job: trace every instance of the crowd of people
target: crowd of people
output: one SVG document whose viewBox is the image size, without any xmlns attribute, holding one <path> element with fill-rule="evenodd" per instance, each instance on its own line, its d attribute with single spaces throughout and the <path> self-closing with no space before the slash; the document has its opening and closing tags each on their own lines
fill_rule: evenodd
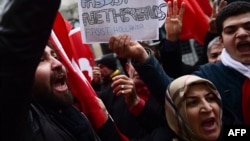
<svg viewBox="0 0 250 141">
<path fill-rule="evenodd" d="M 205 40 L 206 50 L 204 54 L 206 59 L 193 66 L 187 66 L 181 61 L 180 44 L 179 36 L 182 28 L 182 21 L 185 11 L 185 1 L 178 7 L 177 0 L 168 1 L 168 12 L 164 27 L 166 35 L 159 47 L 155 50 L 138 41 L 131 41 L 130 35 L 124 34 L 111 37 L 108 44 L 112 52 L 95 61 L 97 65 L 93 69 L 93 77 L 91 85 L 96 94 L 93 100 L 99 105 L 84 107 L 94 110 L 100 108 L 101 112 L 86 113 L 77 107 L 79 101 L 71 89 L 68 81 L 70 73 L 62 62 L 54 43 L 50 39 L 51 31 L 61 0 L 12 0 L 6 2 L 1 14 L 0 27 L 0 88 L 1 94 L 0 109 L 0 141 L 49 141 L 53 140 L 60 141 L 170 141 L 175 140 L 182 141 L 221 141 L 228 139 L 228 132 L 225 127 L 237 125 L 241 127 L 250 126 L 250 115 L 247 109 L 250 105 L 249 95 L 250 91 L 250 73 L 249 69 L 250 59 L 250 3 L 245 1 L 226 2 L 225 0 L 215 1 L 213 5 L 213 13 L 209 19 L 210 23 L 209 33 Z M 100 117 L 99 126 L 95 127 L 91 117 Z"/>
</svg>

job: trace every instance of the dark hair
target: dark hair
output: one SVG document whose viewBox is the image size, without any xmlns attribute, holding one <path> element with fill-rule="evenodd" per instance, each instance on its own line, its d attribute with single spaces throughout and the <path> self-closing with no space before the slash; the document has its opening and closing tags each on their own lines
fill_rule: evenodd
<svg viewBox="0 0 250 141">
<path fill-rule="evenodd" d="M 216 18 L 216 27 L 219 35 L 223 34 L 222 33 L 223 27 L 223 23 L 226 19 L 230 17 L 235 16 L 246 13 L 250 13 L 250 3 L 245 1 L 235 1 L 228 4 L 228 5 L 221 9 L 221 10 L 218 14 Z"/>
</svg>

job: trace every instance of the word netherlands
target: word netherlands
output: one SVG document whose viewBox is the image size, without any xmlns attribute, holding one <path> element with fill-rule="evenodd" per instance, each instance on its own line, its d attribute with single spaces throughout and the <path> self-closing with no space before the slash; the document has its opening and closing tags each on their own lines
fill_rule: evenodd
<svg viewBox="0 0 250 141">
<path fill-rule="evenodd" d="M 167 4 L 163 3 L 158 6 L 156 5 L 143 7 L 131 8 L 127 8 L 129 7 L 119 9 L 119 12 L 117 12 L 117 10 L 113 8 L 96 10 L 97 11 L 90 11 L 89 13 L 85 12 L 84 11 L 81 15 L 84 26 L 91 25 L 101 24 L 106 23 L 112 23 L 110 22 L 117 23 L 120 21 L 120 22 L 124 23 L 128 22 L 133 19 L 135 21 L 145 21 L 151 19 L 157 19 L 161 20 L 165 19 L 166 15 L 165 11 L 163 10 L 162 9 L 167 6 L 165 5 Z"/>
</svg>

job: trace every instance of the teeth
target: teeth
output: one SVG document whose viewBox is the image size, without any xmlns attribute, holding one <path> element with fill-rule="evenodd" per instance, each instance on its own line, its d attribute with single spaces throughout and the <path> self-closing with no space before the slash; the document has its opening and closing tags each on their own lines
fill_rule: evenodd
<svg viewBox="0 0 250 141">
<path fill-rule="evenodd" d="M 54 84 L 54 89 L 57 91 L 62 92 L 67 90 L 68 89 L 66 84 L 65 82 L 63 86 L 61 83 L 56 83 L 58 84 Z"/>
</svg>

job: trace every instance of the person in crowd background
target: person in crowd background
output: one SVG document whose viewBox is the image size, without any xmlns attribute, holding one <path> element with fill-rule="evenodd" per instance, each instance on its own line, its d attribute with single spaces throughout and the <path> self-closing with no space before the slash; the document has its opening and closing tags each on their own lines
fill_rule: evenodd
<svg viewBox="0 0 250 141">
<path fill-rule="evenodd" d="M 228 3 L 228 2 L 224 0 L 219 0 L 221 1 L 213 1 L 212 6 L 212 13 L 210 17 L 209 18 L 209 28 L 207 33 L 205 37 L 204 45 L 204 49 L 203 54 L 201 58 L 200 62 L 204 62 L 205 63 L 209 62 L 207 54 L 208 52 L 208 44 L 215 38 L 219 36 L 219 33 L 217 32 L 216 25 L 216 18 L 221 9 L 227 5 Z M 200 64 L 202 63 L 197 63 Z"/>
<path fill-rule="evenodd" d="M 241 123 L 246 125 L 250 124 L 249 117 L 249 113 L 247 109 L 250 102 L 248 100 L 249 70 L 247 66 L 250 64 L 249 57 L 250 40 L 249 27 L 249 23 L 250 3 L 242 1 L 237 1 L 229 4 L 223 8 L 221 10 L 218 14 L 216 20 L 216 27 L 219 34 L 220 32 L 220 40 L 224 47 L 221 56 L 221 61 L 216 63 L 211 63 L 203 65 L 198 70 L 194 72 L 194 74 L 209 80 L 216 86 L 222 98 L 223 106 L 231 110 L 237 117 Z M 110 40 L 110 49 L 114 51 L 120 57 L 133 58 L 132 62 L 136 70 L 139 74 L 141 78 L 149 88 L 151 92 L 164 98 L 165 90 L 169 84 L 173 79 L 165 74 L 157 60 L 152 55 L 149 51 L 144 49 L 141 45 L 136 42 L 130 42 L 130 36 L 126 35 L 120 35 L 118 36 L 113 36 Z M 183 15 L 176 15 L 178 12 L 172 12 L 172 8 L 168 7 L 170 17 L 175 18 Z M 175 0 L 173 9 L 178 9 Z"/>
<path fill-rule="evenodd" d="M 126 75 L 119 70 L 118 67 L 117 61 L 121 61 L 115 57 L 113 53 L 108 53 L 110 54 L 106 54 L 99 59 L 95 60 L 98 66 L 93 69 L 93 78 L 92 85 L 95 89 L 99 98 L 101 99 L 109 113 L 115 121 L 118 128 L 129 138 L 135 138 L 142 137 L 149 133 L 152 129 L 152 128 L 145 129 L 146 125 L 144 125 L 140 124 L 135 116 L 130 111 L 131 104 L 126 103 L 127 98 L 122 95 L 118 95 L 116 94 L 111 86 L 113 82 L 113 78 L 117 76 L 123 76 L 122 78 L 127 78 Z M 101 80 L 97 83 L 93 83 L 96 79 Z M 127 88 L 129 85 L 128 83 L 127 85 L 122 85 Z M 99 87 L 99 90 L 95 88 Z M 147 124 L 151 126 L 153 124 Z M 131 84 L 132 81 L 128 82 Z M 130 80 L 129 78 L 125 80 Z M 125 81 L 124 79 L 120 79 L 120 80 L 124 80 Z M 121 88 L 124 89 L 126 88 Z M 131 103 L 133 102 L 128 102 Z"/>
<path fill-rule="evenodd" d="M 150 94 L 150 92 L 144 83 L 140 78 L 138 74 L 128 59 L 125 68 L 128 74 L 128 76 L 124 74 L 118 75 L 113 77 L 113 81 L 112 86 L 115 97 L 121 97 L 116 99 L 116 100 L 120 99 L 124 101 L 118 103 L 125 105 L 119 107 L 125 109 L 121 109 L 115 108 L 119 106 L 114 105 L 114 109 L 118 109 L 113 111 L 117 113 L 116 114 L 120 115 L 120 118 L 114 119 L 116 122 L 120 130 L 129 137 L 133 137 L 135 138 L 142 137 L 152 132 L 156 128 L 162 125 L 166 124 L 164 112 L 164 104 L 160 103 L 161 99 L 157 99 L 157 98 Z"/>
<path fill-rule="evenodd" d="M 170 76 L 174 78 L 176 78 L 182 75 L 189 74 L 196 70 L 200 65 L 210 62 L 208 60 L 210 53 L 209 55 L 207 50 L 208 46 L 208 43 L 206 42 L 210 42 L 215 35 L 218 35 L 216 31 L 215 24 L 215 19 L 219 10 L 227 4 L 224 0 L 222 0 L 218 7 L 216 2 L 213 3 L 212 11 L 213 10 L 211 17 L 209 17 L 209 26 L 208 33 L 207 33 L 204 46 L 200 47 L 203 48 L 202 53 L 203 51 L 202 56 L 198 57 L 198 61 L 193 65 L 185 64 L 182 60 L 182 42 L 179 38 L 180 34 L 182 30 L 182 17 L 183 13 L 179 13 L 180 16 L 175 18 L 174 20 L 166 20 L 170 22 L 166 23 L 166 28 L 164 28 L 166 31 L 167 36 L 162 40 L 159 48 L 157 49 L 159 50 L 161 63 L 163 67 L 165 72 Z M 172 28 L 174 22 L 176 28 Z"/>
<path fill-rule="evenodd" d="M 92 85 L 94 89 L 98 92 L 104 91 L 110 88 L 110 86 L 112 82 L 112 77 L 113 77 L 117 75 L 122 73 L 124 71 L 122 71 L 118 68 L 118 64 L 117 62 L 119 61 L 113 53 L 109 53 L 104 55 L 100 58 L 95 60 L 97 61 L 96 62 L 97 66 L 93 68 L 93 78 Z"/>
<path fill-rule="evenodd" d="M 208 45 L 207 50 L 208 62 L 210 63 L 214 63 L 218 61 L 220 61 L 220 56 L 223 48 L 224 48 L 222 43 L 219 41 L 219 37 L 215 37 Z"/>
</svg>

